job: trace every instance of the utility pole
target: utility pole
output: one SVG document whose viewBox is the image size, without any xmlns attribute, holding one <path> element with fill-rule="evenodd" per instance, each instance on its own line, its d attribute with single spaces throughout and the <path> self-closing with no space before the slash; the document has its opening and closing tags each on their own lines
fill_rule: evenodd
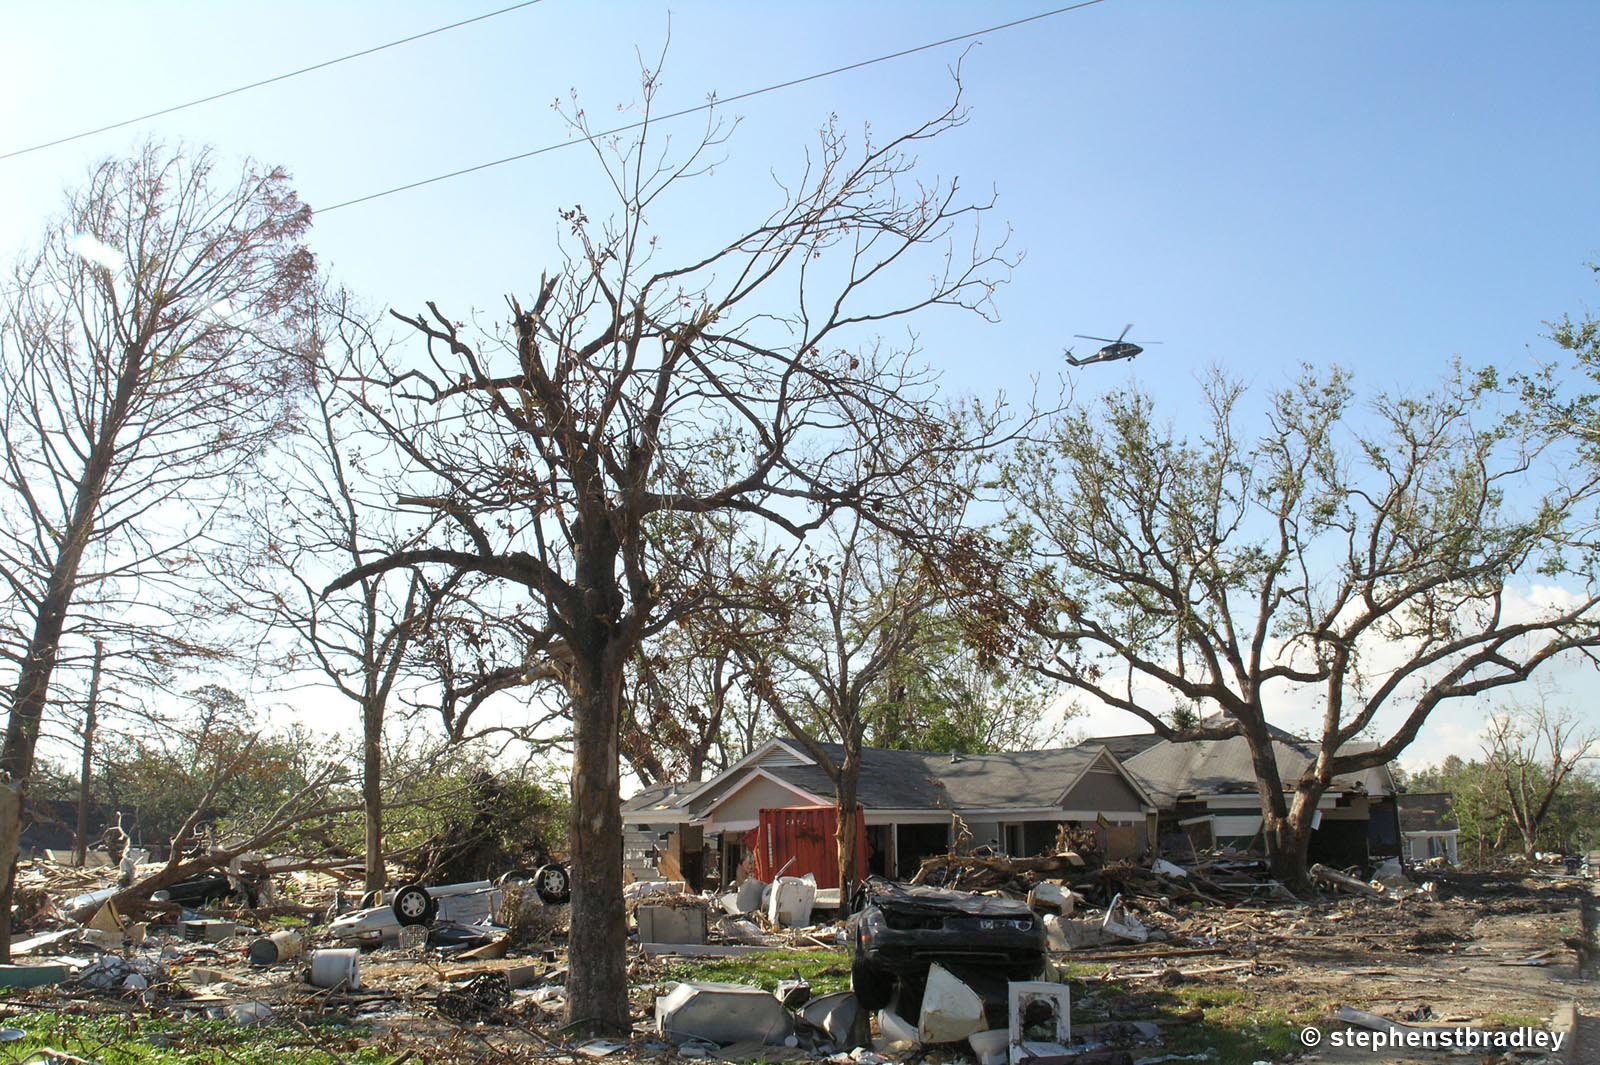
<svg viewBox="0 0 1600 1065">
<path fill-rule="evenodd" d="M 103 641 L 96 640 L 88 701 L 81 735 L 83 741 L 76 831 L 74 845 L 74 853 L 76 866 L 82 869 L 86 863 L 91 795 L 92 763 L 92 754 L 102 670 L 103 650 Z"/>
</svg>

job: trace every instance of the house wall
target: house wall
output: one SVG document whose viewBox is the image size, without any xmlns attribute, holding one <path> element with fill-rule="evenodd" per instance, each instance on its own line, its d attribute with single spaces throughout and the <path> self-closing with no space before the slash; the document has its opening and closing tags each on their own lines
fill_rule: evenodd
<svg viewBox="0 0 1600 1065">
<path fill-rule="evenodd" d="M 1142 816 L 1142 802 L 1127 781 L 1113 770 L 1092 769 L 1072 788 L 1060 804 L 1063 809 L 1131 813 Z"/>
<path fill-rule="evenodd" d="M 1004 842 L 999 821 L 967 821 L 967 827 L 971 834 L 971 838 L 964 848 L 969 851 L 982 846 L 990 846 L 1002 851 L 1004 847 Z"/>
<path fill-rule="evenodd" d="M 813 804 L 811 800 L 767 777 L 755 776 L 731 792 L 716 809 L 709 812 L 710 822 L 707 826 L 714 831 L 721 825 L 747 825 L 752 828 L 758 822 L 761 809 L 785 808 Z"/>
<path fill-rule="evenodd" d="M 1442 855 L 1453 865 L 1459 862 L 1457 847 L 1458 833 L 1454 831 L 1435 833 L 1410 833 L 1406 834 L 1407 852 L 1407 860 L 1413 862 L 1422 862 L 1434 857 Z"/>
<path fill-rule="evenodd" d="M 656 863 L 657 854 L 667 845 L 664 836 L 677 827 L 671 825 L 658 827 L 638 824 L 625 825 L 623 836 L 624 858 L 624 880 L 656 880 L 659 875 Z"/>
<path fill-rule="evenodd" d="M 1366 796 L 1356 795 L 1346 796 L 1328 795 L 1319 803 L 1320 827 L 1312 833 L 1309 852 L 1310 860 L 1338 867 L 1366 864 L 1376 853 L 1368 842 L 1373 816 L 1393 816 L 1380 807 L 1376 812 Z M 1254 796 L 1230 795 L 1178 802 L 1173 812 L 1161 816 L 1160 832 L 1176 840 L 1179 832 L 1191 839 L 1207 835 L 1202 826 L 1198 831 L 1185 832 L 1178 822 L 1192 818 L 1209 816 L 1215 843 L 1264 854 L 1264 843 L 1260 835 L 1262 823 L 1259 805 Z"/>
</svg>

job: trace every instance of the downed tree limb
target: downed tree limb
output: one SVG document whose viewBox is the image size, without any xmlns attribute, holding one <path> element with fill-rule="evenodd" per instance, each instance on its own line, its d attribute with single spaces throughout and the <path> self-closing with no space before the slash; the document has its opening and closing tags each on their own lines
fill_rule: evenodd
<svg viewBox="0 0 1600 1065">
<path fill-rule="evenodd" d="M 1354 877 L 1338 872 L 1318 863 L 1311 867 L 1310 874 L 1313 879 L 1327 884 L 1370 897 L 1381 898 L 1389 897 L 1384 891 Z"/>
<path fill-rule="evenodd" d="M 923 860 L 918 871 L 910 882 L 915 885 L 927 883 L 929 876 L 936 872 L 954 872 L 957 876 L 985 874 L 996 879 L 1003 879 L 1020 875 L 1060 875 L 1082 871 L 1087 864 L 1077 852 L 1064 852 L 1059 854 L 1027 858 L 946 854 L 933 855 Z"/>
</svg>

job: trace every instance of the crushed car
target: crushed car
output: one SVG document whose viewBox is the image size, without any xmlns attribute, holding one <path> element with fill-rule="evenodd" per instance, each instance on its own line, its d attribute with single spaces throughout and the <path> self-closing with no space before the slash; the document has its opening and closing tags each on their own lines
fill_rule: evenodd
<svg viewBox="0 0 1600 1065">
<path fill-rule="evenodd" d="M 1023 901 L 985 896 L 943 888 L 900 884 L 878 877 L 866 879 L 855 894 L 847 933 L 853 949 L 851 987 L 863 1006 L 871 1011 L 888 1006 L 898 985 L 922 985 L 933 962 L 979 976 L 992 975 L 997 981 L 1034 979 L 1041 971 L 1046 957 L 1046 932 L 1043 922 Z"/>
<path fill-rule="evenodd" d="M 407 883 L 377 897 L 368 896 L 366 907 L 334 916 L 328 927 L 334 937 L 358 945 L 392 944 L 398 940 L 402 926 L 430 926 L 436 923 L 463 926 L 481 925 L 493 921 L 499 913 L 508 887 L 529 886 L 545 905 L 564 903 L 570 898 L 570 879 L 564 866 L 552 863 L 532 872 L 514 871 L 495 880 L 430 886 L 417 882 Z"/>
</svg>

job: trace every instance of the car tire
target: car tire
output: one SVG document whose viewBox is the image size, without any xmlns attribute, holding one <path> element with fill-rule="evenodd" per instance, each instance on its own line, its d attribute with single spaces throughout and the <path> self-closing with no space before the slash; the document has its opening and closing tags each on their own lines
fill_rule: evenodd
<svg viewBox="0 0 1600 1065">
<path fill-rule="evenodd" d="M 438 912 L 438 905 L 426 888 L 416 883 L 409 883 L 397 888 L 392 905 L 392 909 L 401 927 L 431 924 Z"/>
<path fill-rule="evenodd" d="M 897 981 L 892 973 L 876 968 L 866 961 L 862 953 L 858 950 L 853 957 L 851 968 L 851 989 L 864 1010 L 876 1011 L 887 1007 L 892 999 Z"/>
<path fill-rule="evenodd" d="M 535 892 L 543 903 L 550 905 L 565 903 L 570 900 L 571 894 L 570 875 L 562 865 L 553 863 L 538 869 L 534 876 L 533 883 Z"/>
<path fill-rule="evenodd" d="M 515 888 L 525 890 L 532 890 L 537 880 L 537 868 L 517 867 L 503 874 L 495 881 L 496 885 L 502 888 Z"/>
</svg>

